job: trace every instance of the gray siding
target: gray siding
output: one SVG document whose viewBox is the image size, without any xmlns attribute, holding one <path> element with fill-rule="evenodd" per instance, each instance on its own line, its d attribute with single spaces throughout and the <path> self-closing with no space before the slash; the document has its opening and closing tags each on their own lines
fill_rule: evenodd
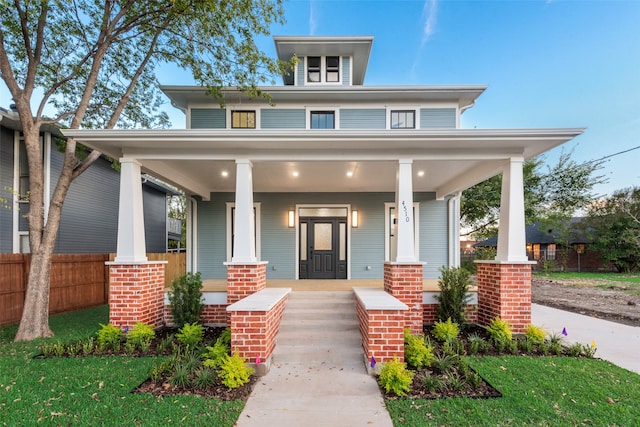
<svg viewBox="0 0 640 427">
<path fill-rule="evenodd" d="M 222 129 L 226 128 L 226 110 L 217 108 L 193 108 L 190 110 L 191 120 L 191 129 Z"/>
<path fill-rule="evenodd" d="M 385 129 L 386 125 L 385 119 L 386 117 L 386 111 L 384 108 L 378 109 L 343 109 L 340 110 L 340 129 Z"/>
<path fill-rule="evenodd" d="M 261 129 L 305 129 L 306 125 L 305 120 L 305 109 L 261 109 Z"/>
<path fill-rule="evenodd" d="M 143 185 L 143 205 L 144 213 L 145 235 L 146 251 L 149 253 L 164 253 L 167 249 L 167 233 L 166 229 L 167 213 L 167 198 L 166 193 L 157 190 Z"/>
<path fill-rule="evenodd" d="M 359 211 L 361 220 L 359 228 L 351 230 L 351 279 L 383 279 L 385 202 L 394 202 L 394 193 L 255 193 L 253 201 L 261 204 L 261 260 L 267 261 L 267 279 L 295 279 L 296 263 L 296 230 L 286 226 L 286 213 L 298 204 L 351 204 L 352 208 Z M 226 201 L 234 202 L 233 193 L 217 194 L 208 202 L 200 202 L 198 206 L 198 251 L 198 268 L 204 279 L 216 278 L 221 279 L 227 278 L 224 263 L 226 259 Z M 416 201 L 420 201 L 420 259 L 426 261 L 424 278 L 437 278 L 439 274 L 438 267 L 447 263 L 447 227 L 446 202 L 436 201 L 433 193 L 415 193 Z"/>
<path fill-rule="evenodd" d="M 296 74 L 296 86 L 304 86 L 305 84 L 305 58 L 303 57 L 299 57 L 299 61 L 297 65 Z"/>
<path fill-rule="evenodd" d="M 350 72 L 351 68 L 350 57 L 342 57 L 342 84 L 345 85 L 351 85 L 351 74 Z"/>
<path fill-rule="evenodd" d="M 424 108 L 420 110 L 420 126 L 422 129 L 435 128 L 456 128 L 456 108 Z"/>
<path fill-rule="evenodd" d="M 13 249 L 13 221 L 11 205 L 13 196 L 10 189 L 13 188 L 13 157 L 14 131 L 4 127 L 0 127 L 0 200 L 0 230 L 0 253 L 11 253 Z M 6 202 L 8 207 L 4 207 Z"/>
<path fill-rule="evenodd" d="M 109 162 L 101 158 L 72 183 L 62 209 L 60 228 L 55 250 L 58 253 L 111 253 L 116 251 L 119 198 L 119 173 L 112 168 Z M 51 192 L 54 188 L 62 165 L 63 155 L 54 148 L 51 154 Z"/>
<path fill-rule="evenodd" d="M 425 278 L 436 279 L 440 276 L 439 270 L 441 266 L 448 264 L 448 241 L 447 202 L 435 200 L 431 198 L 420 202 L 420 259 L 427 263 L 424 267 L 423 273 Z"/>
</svg>

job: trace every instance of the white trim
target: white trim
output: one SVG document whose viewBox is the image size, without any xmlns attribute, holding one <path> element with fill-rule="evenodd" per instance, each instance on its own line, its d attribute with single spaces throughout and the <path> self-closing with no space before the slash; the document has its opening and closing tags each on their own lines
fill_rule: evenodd
<svg viewBox="0 0 640 427">
<path fill-rule="evenodd" d="M 225 216 L 226 226 L 225 224 L 226 234 L 226 262 L 232 262 L 232 227 L 231 214 L 232 210 L 235 206 L 235 202 L 226 202 Z M 253 206 L 255 210 L 255 239 L 256 247 L 255 249 L 256 257 L 259 261 L 261 258 L 261 202 L 254 202 Z"/>
<path fill-rule="evenodd" d="M 311 208 L 347 208 L 347 237 L 346 255 L 347 257 L 347 280 L 351 280 L 351 254 L 352 240 L 351 242 L 352 235 L 351 216 L 352 208 L 351 204 L 313 204 L 307 203 L 305 204 L 296 204 L 295 207 L 295 279 L 300 280 L 299 274 L 300 258 L 299 260 L 300 249 L 299 245 L 300 237 L 300 232 L 299 213 L 300 209 Z"/>
<path fill-rule="evenodd" d="M 385 211 L 384 216 L 385 223 L 384 228 L 385 236 L 384 238 L 385 262 L 391 262 L 390 257 L 390 231 L 390 208 L 396 208 L 396 202 L 385 202 L 384 207 Z M 416 258 L 420 259 L 420 202 L 414 202 L 413 204 L 414 212 L 414 239 Z"/>
<path fill-rule="evenodd" d="M 305 108 L 305 128 L 308 130 L 318 131 L 321 132 L 333 130 L 340 129 L 340 106 L 324 106 L 320 105 L 316 106 L 310 106 L 306 105 Z M 334 129 L 311 129 L 311 113 L 316 111 L 321 112 L 334 112 Z"/>
<path fill-rule="evenodd" d="M 186 231 L 187 235 L 186 240 L 186 266 L 187 272 L 191 272 L 193 273 L 198 271 L 197 264 L 198 256 L 198 207 L 197 200 L 192 197 L 187 197 L 187 217 Z"/>
</svg>

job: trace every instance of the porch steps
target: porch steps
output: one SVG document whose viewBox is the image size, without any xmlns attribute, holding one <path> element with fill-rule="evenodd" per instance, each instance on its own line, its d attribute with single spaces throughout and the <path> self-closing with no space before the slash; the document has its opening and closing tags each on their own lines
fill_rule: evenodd
<svg viewBox="0 0 640 427">
<path fill-rule="evenodd" d="M 393 427 L 374 377 L 368 375 L 364 365 L 362 344 L 352 291 L 293 291 L 289 295 L 278 334 L 270 372 L 258 381 L 237 423 L 237 427 L 292 426 L 332 426 Z"/>
</svg>

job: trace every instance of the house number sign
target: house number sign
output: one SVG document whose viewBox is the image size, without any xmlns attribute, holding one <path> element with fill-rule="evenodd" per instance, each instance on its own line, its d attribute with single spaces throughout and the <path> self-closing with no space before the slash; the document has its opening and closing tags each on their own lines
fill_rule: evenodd
<svg viewBox="0 0 640 427">
<path fill-rule="evenodd" d="M 410 218 L 408 213 L 408 209 L 406 205 L 406 202 L 403 200 L 401 204 L 402 204 L 403 211 L 405 222 L 410 222 Z"/>
</svg>

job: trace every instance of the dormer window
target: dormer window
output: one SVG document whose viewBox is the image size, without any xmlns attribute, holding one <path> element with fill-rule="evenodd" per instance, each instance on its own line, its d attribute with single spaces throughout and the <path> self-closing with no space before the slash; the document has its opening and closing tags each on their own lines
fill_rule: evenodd
<svg viewBox="0 0 640 427">
<path fill-rule="evenodd" d="M 340 83 L 340 56 L 309 56 L 307 59 L 307 82 L 312 83 Z"/>
<path fill-rule="evenodd" d="M 327 56 L 326 59 L 326 82 L 339 82 L 339 57 L 335 56 Z"/>
</svg>

